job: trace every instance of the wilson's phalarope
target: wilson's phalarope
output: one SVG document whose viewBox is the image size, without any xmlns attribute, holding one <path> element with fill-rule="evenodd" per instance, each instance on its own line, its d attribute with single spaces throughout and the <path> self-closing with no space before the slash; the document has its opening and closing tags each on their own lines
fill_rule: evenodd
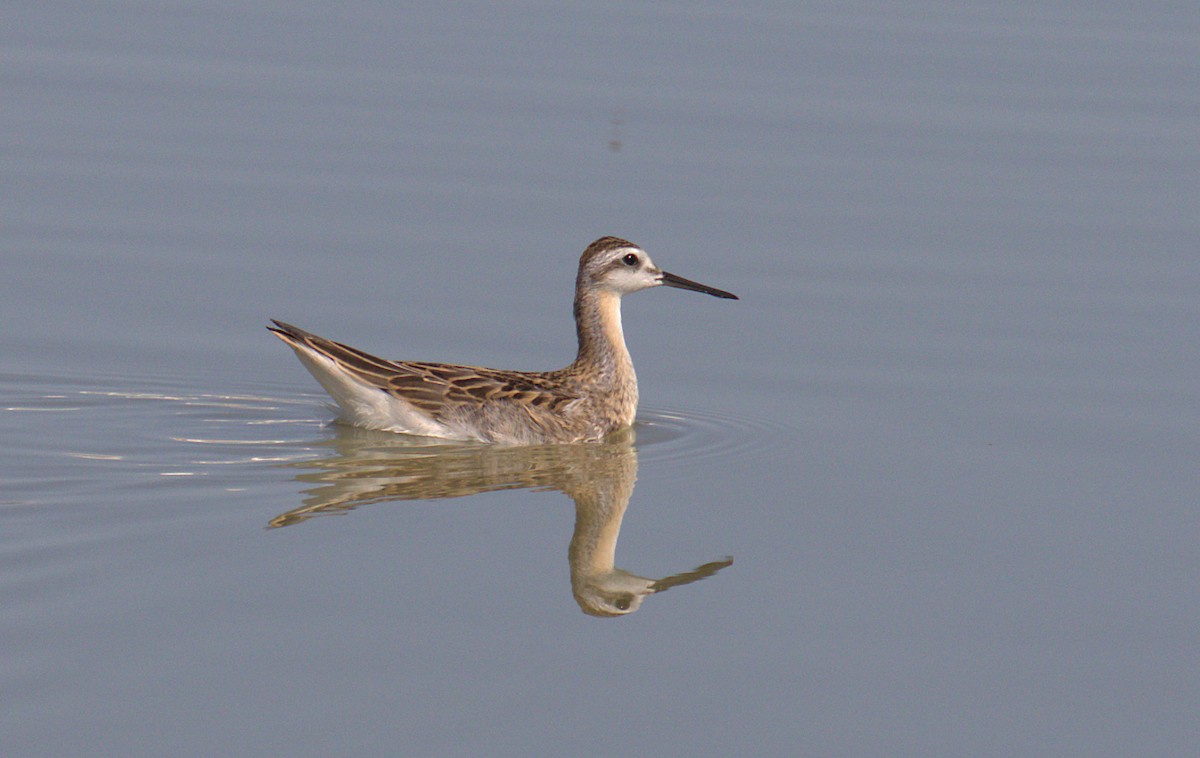
<svg viewBox="0 0 1200 758">
<path fill-rule="evenodd" d="M 576 282 L 574 309 L 579 348 L 576 359 L 564 369 L 546 372 L 523 372 L 468 366 L 386 360 L 272 319 L 275 327 L 267 327 L 294 349 L 300 360 L 339 405 L 344 421 L 364 428 L 444 438 L 511 444 L 567 443 L 598 440 L 633 423 L 638 400 L 636 375 L 623 336 L 619 302 L 623 295 L 661 285 L 701 292 L 722 298 L 737 299 L 735 295 L 660 270 L 640 247 L 616 237 L 604 237 L 590 244 L 581 256 Z"/>
</svg>

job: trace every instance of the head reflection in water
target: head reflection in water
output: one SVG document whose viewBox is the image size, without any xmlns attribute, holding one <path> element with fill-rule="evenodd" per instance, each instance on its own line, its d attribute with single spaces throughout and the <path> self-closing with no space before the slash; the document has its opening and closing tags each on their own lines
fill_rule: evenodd
<svg viewBox="0 0 1200 758">
<path fill-rule="evenodd" d="M 392 501 L 453 498 L 497 490 L 531 488 L 561 490 L 576 502 L 576 520 L 568 552 L 572 592 L 583 612 L 598 617 L 619 617 L 637 610 L 647 596 L 709 577 L 732 563 L 730 558 L 705 564 L 690 571 L 656 580 L 636 575 L 614 566 L 616 543 L 637 475 L 637 456 L 630 431 L 603 443 L 510 447 L 428 441 L 343 427 L 338 429 L 338 436 L 328 443 L 337 453 L 329 458 L 286 465 L 303 469 L 296 479 L 312 485 L 302 506 L 271 519 L 270 527 L 292 526 L 318 515 L 346 512 L 364 504 Z"/>
<path fill-rule="evenodd" d="M 615 550 L 624 513 L 632 495 L 637 473 L 637 457 L 633 447 L 628 445 L 592 461 L 585 476 L 570 479 L 562 489 L 576 502 L 576 517 L 574 530 L 568 551 L 573 595 L 582 610 L 589 615 L 605 617 L 623 616 L 638 610 L 646 596 L 705 578 L 732 563 L 732 559 L 709 563 L 688 572 L 657 580 L 636 575 L 614 566 Z"/>
</svg>

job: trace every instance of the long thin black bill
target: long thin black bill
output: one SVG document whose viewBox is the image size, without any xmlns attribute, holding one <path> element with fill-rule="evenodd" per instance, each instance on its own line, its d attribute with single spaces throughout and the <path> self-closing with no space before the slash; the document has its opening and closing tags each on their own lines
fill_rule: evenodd
<svg viewBox="0 0 1200 758">
<path fill-rule="evenodd" d="M 729 292 L 704 285 L 663 271 L 661 275 L 661 281 L 663 285 L 677 288 L 705 293 L 716 297 L 728 299 L 739 299 L 737 296 Z"/>
</svg>

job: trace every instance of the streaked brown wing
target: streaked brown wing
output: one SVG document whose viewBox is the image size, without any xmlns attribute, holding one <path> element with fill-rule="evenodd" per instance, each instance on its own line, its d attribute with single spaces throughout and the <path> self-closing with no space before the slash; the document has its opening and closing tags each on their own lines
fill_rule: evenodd
<svg viewBox="0 0 1200 758">
<path fill-rule="evenodd" d="M 477 405 L 490 402 L 511 402 L 556 412 L 579 397 L 542 374 L 506 371 L 472 366 L 387 360 L 358 349 L 316 335 L 289 324 L 273 320 L 277 327 L 267 327 L 292 343 L 306 347 L 332 360 L 349 373 L 361 380 L 403 399 L 435 418 L 446 410 L 447 405 Z"/>
<path fill-rule="evenodd" d="M 547 380 L 544 376 L 521 372 L 503 371 L 481 367 L 400 361 L 392 364 L 397 370 L 387 381 L 387 389 L 432 414 L 447 404 L 478 405 L 485 403 L 515 403 L 538 409 L 557 411 L 578 398 L 577 394 L 564 391 L 562 386 Z"/>
</svg>

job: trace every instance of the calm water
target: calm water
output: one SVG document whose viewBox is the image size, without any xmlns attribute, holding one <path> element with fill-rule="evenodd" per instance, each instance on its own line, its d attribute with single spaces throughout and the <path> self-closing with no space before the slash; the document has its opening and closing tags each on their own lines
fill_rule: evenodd
<svg viewBox="0 0 1200 758">
<path fill-rule="evenodd" d="M 6 755 L 1186 755 L 1200 748 L 1199 622 L 1200 356 L 1200 44 L 1194 14 L 1076 4 L 760 5 L 433 7 L 215 4 L 39 4 L 9 13 L 0 33 L 0 199 L 0 750 Z M 603 233 L 634 239 L 670 271 L 739 293 L 738 303 L 662 289 L 629 297 L 624 320 L 644 399 L 634 438 L 596 447 L 512 450 L 424 443 L 333 426 L 323 395 L 288 350 L 261 328 L 272 316 L 388 356 L 534 369 L 559 367 L 574 353 L 569 297 L 578 253 Z"/>
</svg>

